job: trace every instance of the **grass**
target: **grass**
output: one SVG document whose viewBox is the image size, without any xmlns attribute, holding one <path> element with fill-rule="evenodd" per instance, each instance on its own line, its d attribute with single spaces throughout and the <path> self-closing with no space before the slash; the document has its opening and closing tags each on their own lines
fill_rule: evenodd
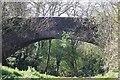
<svg viewBox="0 0 120 80">
<path fill-rule="evenodd" d="M 118 78 L 119 72 L 120 71 L 109 70 L 111 71 L 107 71 L 109 72 L 107 73 L 103 76 L 99 74 L 96 76 L 92 78 Z"/>
<path fill-rule="evenodd" d="M 18 69 L 17 68 L 13 69 L 6 66 L 2 66 L 2 78 L 3 80 L 7 78 L 70 78 L 68 77 L 57 77 L 49 75 L 43 74 L 41 74 L 34 69 L 35 68 L 29 67 L 28 66 L 28 70 L 24 71 L 21 71 Z M 98 75 L 93 77 L 88 77 L 91 78 L 118 78 L 118 73 L 120 72 L 115 70 L 111 70 L 103 76 L 99 74 Z M 76 76 L 75 78 L 77 78 Z"/>
<path fill-rule="evenodd" d="M 35 68 L 28 67 L 28 70 L 24 71 L 21 71 L 18 69 L 17 68 L 13 69 L 6 66 L 2 66 L 2 77 L 3 79 L 10 78 L 59 78 L 54 76 L 43 74 L 41 74 L 34 69 Z"/>
</svg>

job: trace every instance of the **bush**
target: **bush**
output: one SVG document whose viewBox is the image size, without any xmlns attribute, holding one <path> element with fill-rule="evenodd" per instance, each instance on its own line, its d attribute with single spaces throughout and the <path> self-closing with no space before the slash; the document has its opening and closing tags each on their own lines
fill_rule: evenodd
<svg viewBox="0 0 120 80">
<path fill-rule="evenodd" d="M 107 71 L 109 72 L 104 75 L 105 76 L 99 75 L 95 76 L 94 78 L 118 78 L 119 71 L 109 70 L 111 71 Z"/>
<path fill-rule="evenodd" d="M 10 68 L 6 66 L 2 66 L 2 77 L 3 79 L 10 78 L 58 78 L 56 77 L 44 74 L 41 74 L 34 69 L 35 68 L 30 67 L 29 66 L 27 71 L 21 71 L 16 68 L 14 69 Z"/>
</svg>

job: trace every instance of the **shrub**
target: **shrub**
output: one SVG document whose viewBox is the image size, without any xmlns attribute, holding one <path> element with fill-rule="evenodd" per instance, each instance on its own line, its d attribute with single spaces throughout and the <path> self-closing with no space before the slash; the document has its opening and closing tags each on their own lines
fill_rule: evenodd
<svg viewBox="0 0 120 80">
<path fill-rule="evenodd" d="M 2 66 L 2 79 L 11 78 L 58 78 L 56 77 L 44 74 L 41 74 L 34 69 L 35 68 L 30 67 L 29 66 L 27 71 L 21 71 L 16 68 L 14 69 L 10 68 L 6 66 Z"/>
</svg>

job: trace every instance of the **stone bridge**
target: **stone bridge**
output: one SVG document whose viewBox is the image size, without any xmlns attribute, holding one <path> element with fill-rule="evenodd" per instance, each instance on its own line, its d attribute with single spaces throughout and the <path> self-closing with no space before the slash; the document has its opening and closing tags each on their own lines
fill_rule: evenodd
<svg viewBox="0 0 120 80">
<path fill-rule="evenodd" d="M 28 46 L 28 45 L 41 40 L 57 39 L 60 38 L 63 32 L 74 32 L 74 36 L 73 39 L 78 39 L 78 40 L 90 43 L 97 45 L 99 45 L 97 41 L 94 39 L 98 36 L 95 36 L 95 34 L 97 31 L 97 24 L 93 24 L 93 22 L 90 22 L 90 20 L 86 18 L 82 18 L 64 17 L 42 17 L 26 18 L 18 18 L 14 17 L 16 18 L 12 18 L 5 20 L 3 20 L 2 29 L 2 52 L 3 64 L 5 59 L 9 56 L 14 53 L 18 50 L 24 47 Z"/>
</svg>

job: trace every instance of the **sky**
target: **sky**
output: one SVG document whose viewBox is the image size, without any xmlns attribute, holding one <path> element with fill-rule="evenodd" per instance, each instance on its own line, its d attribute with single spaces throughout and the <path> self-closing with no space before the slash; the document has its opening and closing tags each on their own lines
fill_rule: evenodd
<svg viewBox="0 0 120 80">
<path fill-rule="evenodd" d="M 87 7 L 87 3 L 92 2 L 92 3 L 96 2 L 94 3 L 99 2 L 107 2 L 111 1 L 112 2 L 116 2 L 120 1 L 120 0 L 1 0 L 4 2 L 27 2 L 31 1 L 35 2 L 33 1 L 38 2 L 79 2 L 83 4 Z M 63 14 L 60 16 L 65 17 L 66 17 L 66 14 Z M 35 13 L 31 14 L 34 15 L 34 14 Z M 33 6 L 28 6 L 31 7 Z M 34 11 L 33 10 L 33 12 L 34 12 Z"/>
</svg>

